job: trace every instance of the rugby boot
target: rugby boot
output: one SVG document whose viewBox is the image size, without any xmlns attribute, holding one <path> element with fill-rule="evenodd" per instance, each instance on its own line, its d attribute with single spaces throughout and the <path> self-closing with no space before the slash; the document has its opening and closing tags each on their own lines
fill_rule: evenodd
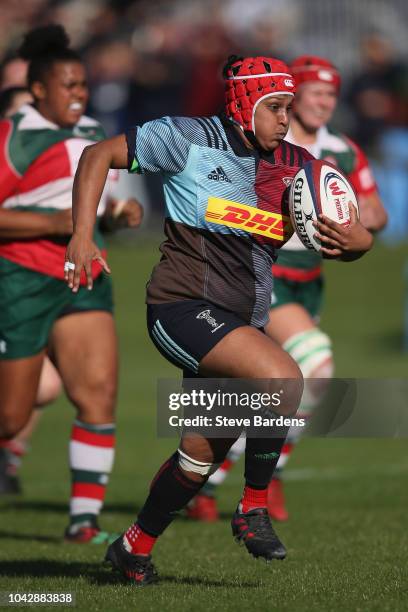
<svg viewBox="0 0 408 612">
<path fill-rule="evenodd" d="M 231 521 L 232 533 L 235 539 L 239 543 L 244 543 L 249 553 L 256 558 L 263 558 L 267 561 L 275 559 L 283 560 L 286 556 L 287 552 L 284 546 L 276 534 L 273 528 L 266 508 L 256 508 L 242 514 L 238 509 L 233 516 Z"/>
<path fill-rule="evenodd" d="M 204 494 L 198 494 L 191 501 L 186 508 L 186 514 L 188 518 L 205 522 L 215 522 L 219 520 L 219 515 L 215 498 Z"/>
<path fill-rule="evenodd" d="M 277 478 L 272 478 L 268 486 L 267 499 L 267 507 L 269 515 L 272 519 L 280 522 L 287 521 L 289 517 L 285 504 L 284 489 L 283 484 L 281 480 Z"/>
<path fill-rule="evenodd" d="M 104 544 L 113 542 L 118 536 L 118 534 L 112 534 L 106 531 L 102 531 L 96 521 L 92 521 L 78 525 L 73 524 L 67 527 L 64 534 L 64 541 L 70 543 L 77 543 Z"/>
<path fill-rule="evenodd" d="M 11 473 L 10 468 L 9 457 L 8 453 L 6 449 L 0 447 L 0 495 L 20 495 L 22 491 L 20 481 L 16 474 Z"/>
<path fill-rule="evenodd" d="M 139 587 L 145 586 L 157 580 L 158 577 L 150 555 L 138 555 L 129 553 L 125 548 L 123 544 L 123 534 L 108 547 L 105 557 L 105 561 L 110 563 L 113 570 L 121 574 L 126 580 Z"/>
</svg>

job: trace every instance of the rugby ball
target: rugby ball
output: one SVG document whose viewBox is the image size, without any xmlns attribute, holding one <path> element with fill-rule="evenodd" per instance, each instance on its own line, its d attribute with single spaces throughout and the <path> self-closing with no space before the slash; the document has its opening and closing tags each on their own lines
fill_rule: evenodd
<svg viewBox="0 0 408 612">
<path fill-rule="evenodd" d="M 311 250 L 320 251 L 321 243 L 314 235 L 317 231 L 313 224 L 320 214 L 324 215 L 342 225 L 347 226 L 350 222 L 349 203 L 355 206 L 358 216 L 358 205 L 355 193 L 346 176 L 335 166 L 329 162 L 322 160 L 313 160 L 308 162 L 296 174 L 291 185 L 289 196 L 289 208 L 292 224 L 303 245 Z"/>
</svg>

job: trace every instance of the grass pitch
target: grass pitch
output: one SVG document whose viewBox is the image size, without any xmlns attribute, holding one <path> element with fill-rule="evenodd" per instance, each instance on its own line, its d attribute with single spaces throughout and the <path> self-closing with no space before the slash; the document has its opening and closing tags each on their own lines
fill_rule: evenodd
<svg viewBox="0 0 408 612">
<path fill-rule="evenodd" d="M 73 412 L 64 398 L 46 411 L 23 466 L 24 495 L 16 501 L 0 500 L 0 590 L 18 592 L 74 592 L 77 610 L 187 611 L 350 611 L 404 611 L 408 608 L 406 509 L 408 505 L 407 475 L 408 471 L 407 441 L 403 439 L 306 439 L 299 445 L 287 469 L 286 489 L 291 519 L 276 529 L 289 549 L 288 559 L 268 565 L 251 557 L 231 539 L 229 521 L 242 487 L 242 462 L 235 466 L 227 482 L 219 491 L 220 524 L 205 525 L 177 519 L 160 540 L 153 555 L 161 578 L 160 584 L 140 590 L 122 584 L 100 563 L 106 547 L 63 544 L 61 538 L 66 522 L 69 476 L 67 470 L 67 445 Z M 176 440 L 156 439 L 155 386 L 157 377 L 177 377 L 179 373 L 164 360 L 149 341 L 144 322 L 144 286 L 153 264 L 158 260 L 157 243 L 142 236 L 134 246 L 112 245 L 110 259 L 116 284 L 117 316 L 121 350 L 121 377 L 118 419 L 118 446 L 116 462 L 101 523 L 104 529 L 120 532 L 135 518 L 154 472 L 176 445 Z M 348 265 L 336 263 L 327 264 L 327 301 L 322 325 L 334 340 L 338 376 L 381 377 L 405 377 L 408 357 L 400 352 L 403 305 L 402 267 L 408 255 L 406 246 L 392 251 L 380 246 L 360 262 Z"/>
</svg>

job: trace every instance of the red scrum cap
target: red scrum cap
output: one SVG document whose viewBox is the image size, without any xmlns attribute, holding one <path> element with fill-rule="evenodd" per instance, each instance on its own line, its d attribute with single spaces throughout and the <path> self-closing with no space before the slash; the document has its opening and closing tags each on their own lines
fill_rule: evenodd
<svg viewBox="0 0 408 612">
<path fill-rule="evenodd" d="M 308 55 L 304 55 L 295 59 L 290 66 L 290 69 L 294 77 L 297 86 L 309 81 L 316 81 L 333 84 L 336 88 L 337 92 L 339 92 L 341 80 L 340 75 L 337 69 L 330 61 L 316 56 Z"/>
<path fill-rule="evenodd" d="M 294 80 L 286 64 L 277 59 L 266 57 L 242 58 L 231 56 L 224 69 L 224 74 L 226 90 L 226 114 L 244 130 L 255 133 L 255 125 L 254 118 L 257 105 L 264 99 L 270 96 L 284 94 L 294 95 L 296 89 Z"/>
</svg>

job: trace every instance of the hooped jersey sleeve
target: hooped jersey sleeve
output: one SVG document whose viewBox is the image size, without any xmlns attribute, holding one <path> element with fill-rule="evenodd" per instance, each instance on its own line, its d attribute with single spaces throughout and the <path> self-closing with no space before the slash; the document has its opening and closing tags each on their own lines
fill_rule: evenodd
<svg viewBox="0 0 408 612">
<path fill-rule="evenodd" d="M 180 132 L 170 117 L 166 117 L 151 121 L 129 130 L 126 135 L 128 150 L 128 169 L 129 173 L 162 172 L 174 174 L 180 173 L 185 168 L 192 143 Z"/>
<path fill-rule="evenodd" d="M 21 179 L 21 176 L 12 163 L 11 159 L 9 146 L 13 130 L 13 123 L 8 120 L 2 120 L 0 123 L 0 206 L 9 196 L 13 194 Z"/>
<path fill-rule="evenodd" d="M 351 147 L 355 153 L 355 165 L 352 171 L 348 176 L 349 180 L 356 192 L 357 196 L 365 196 L 370 194 L 377 190 L 377 186 L 365 154 L 355 142 L 348 138 L 347 139 Z"/>
</svg>

